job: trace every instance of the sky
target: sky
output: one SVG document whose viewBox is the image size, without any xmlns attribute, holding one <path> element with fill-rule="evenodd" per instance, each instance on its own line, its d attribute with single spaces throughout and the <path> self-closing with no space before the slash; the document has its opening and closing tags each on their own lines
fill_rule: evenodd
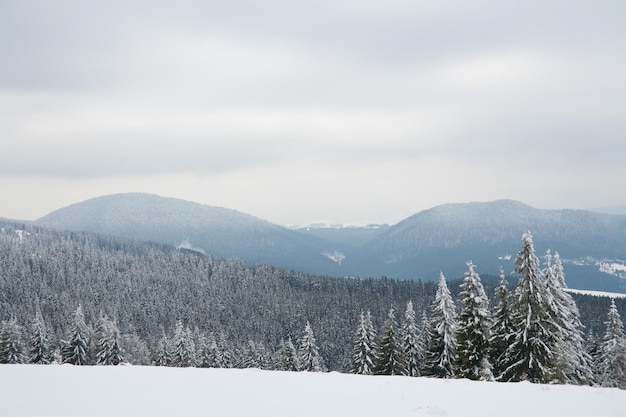
<svg viewBox="0 0 626 417">
<path fill-rule="evenodd" d="M 0 217 L 31 220 L 64 206 L 98 196 L 126 192 L 145 192 L 239 210 L 279 224 L 290 225 L 324 222 L 357 224 L 394 223 L 417 212 L 445 203 L 515 199 L 538 208 L 592 208 L 626 204 L 626 1 L 558 1 L 338 0 L 170 1 L 0 0 Z"/>
</svg>

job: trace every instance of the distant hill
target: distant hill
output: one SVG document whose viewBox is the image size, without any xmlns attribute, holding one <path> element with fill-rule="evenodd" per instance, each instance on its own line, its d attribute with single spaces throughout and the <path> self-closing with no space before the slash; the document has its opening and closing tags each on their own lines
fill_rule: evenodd
<svg viewBox="0 0 626 417">
<path fill-rule="evenodd" d="M 344 249 L 340 245 L 302 234 L 234 210 L 142 193 L 130 193 L 98 197 L 57 210 L 37 220 L 36 224 L 63 230 L 75 230 L 95 232 L 128 238 L 163 243 L 223 257 L 240 259 L 250 263 L 257 262 L 270 263 L 278 266 L 325 274 L 338 274 L 338 264 L 321 253 Z"/>
<path fill-rule="evenodd" d="M 626 216 L 575 210 L 540 210 L 510 199 L 480 203 L 448 204 L 422 211 L 392 226 L 364 227 L 316 226 L 291 230 L 238 211 L 145 194 L 119 194 L 92 199 L 55 211 L 37 221 L 39 225 L 69 230 L 83 230 L 142 240 L 153 241 L 205 252 L 216 256 L 237 258 L 249 263 L 262 262 L 311 273 L 335 276 L 359 276 L 435 280 L 441 270 L 451 279 L 461 278 L 468 260 L 473 260 L 479 273 L 495 275 L 502 266 L 507 274 L 513 271 L 513 261 L 521 246 L 521 236 L 526 230 L 533 233 L 538 256 L 542 257 L 548 248 L 558 251 L 565 264 L 567 283 L 571 288 L 626 292 Z"/>
<path fill-rule="evenodd" d="M 542 257 L 547 249 L 557 250 L 565 261 L 568 284 L 575 288 L 624 290 L 626 279 L 618 277 L 622 272 L 620 266 L 626 258 L 626 216 L 609 215 L 577 210 L 540 210 L 510 199 L 484 203 L 448 204 L 420 212 L 393 226 L 364 247 L 365 252 L 357 262 L 381 265 L 383 270 L 391 276 L 402 276 L 432 279 L 441 271 L 453 278 L 460 277 L 465 269 L 465 261 L 472 260 L 483 273 L 496 273 L 501 265 L 507 274 L 513 270 L 513 261 L 521 246 L 521 236 L 526 231 L 532 231 L 538 256 Z M 616 267 L 613 276 L 599 270 L 615 263 Z"/>
<path fill-rule="evenodd" d="M 621 205 L 617 206 L 611 206 L 599 208 L 596 208 L 589 211 L 607 214 L 624 215 L 626 215 L 626 205 Z"/>
</svg>

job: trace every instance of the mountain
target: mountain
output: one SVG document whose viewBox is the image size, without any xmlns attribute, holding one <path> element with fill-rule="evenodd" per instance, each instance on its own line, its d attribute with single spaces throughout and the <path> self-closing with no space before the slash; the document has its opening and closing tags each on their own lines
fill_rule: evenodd
<svg viewBox="0 0 626 417">
<path fill-rule="evenodd" d="M 472 260 L 481 272 L 495 274 L 501 265 L 507 274 L 512 271 L 515 257 L 521 246 L 521 235 L 528 230 L 533 233 L 538 257 L 542 257 L 548 248 L 558 251 L 565 263 L 568 284 L 575 288 L 624 290 L 626 281 L 618 276 L 626 258 L 626 216 L 610 215 L 577 210 L 540 210 L 512 200 L 500 200 L 484 203 L 446 204 L 418 213 L 393 226 L 365 246 L 360 259 L 352 260 L 357 263 L 377 266 L 389 276 L 402 276 L 426 279 L 433 279 L 442 271 L 453 279 L 462 276 L 466 260 Z M 616 275 L 606 273 L 613 265 Z M 347 259 L 345 267 L 355 267 Z"/>
<path fill-rule="evenodd" d="M 234 257 L 250 263 L 263 262 L 311 273 L 335 276 L 356 276 L 435 280 L 441 271 L 451 279 L 461 278 L 466 268 L 466 261 L 473 260 L 479 273 L 496 275 L 501 265 L 507 274 L 513 271 L 515 256 L 521 247 L 521 235 L 527 231 L 532 231 L 538 256 L 543 257 L 547 248 L 559 252 L 565 265 L 567 282 L 571 288 L 626 292 L 626 216 L 578 210 L 542 210 L 511 200 L 441 205 L 418 213 L 392 226 L 350 227 L 318 225 L 291 230 L 237 211 L 146 194 L 119 194 L 92 199 L 55 211 L 37 221 L 39 225 L 69 230 L 83 230 L 185 247 L 224 257 Z"/>
<path fill-rule="evenodd" d="M 37 225 L 64 230 L 86 231 L 167 244 L 218 256 L 239 259 L 250 263 L 257 262 L 270 263 L 277 266 L 324 274 L 339 274 L 338 264 L 323 253 L 330 253 L 344 249 L 341 245 L 310 236 L 306 236 L 291 230 L 234 210 L 142 193 L 129 193 L 98 197 L 57 210 L 37 220 Z"/>
</svg>

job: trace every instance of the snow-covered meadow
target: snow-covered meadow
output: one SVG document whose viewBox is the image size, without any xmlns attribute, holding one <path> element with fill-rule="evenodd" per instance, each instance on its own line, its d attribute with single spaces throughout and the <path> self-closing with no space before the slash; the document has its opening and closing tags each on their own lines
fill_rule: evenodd
<svg viewBox="0 0 626 417">
<path fill-rule="evenodd" d="M 360 416 L 446 416 L 467 417 L 544 416 L 551 417 L 626 416 L 626 392 L 620 389 L 522 383 L 503 383 L 390 376 L 367 376 L 346 374 L 264 371 L 253 369 L 210 369 L 126 366 L 18 365 L 0 365 L 0 415 L 13 417 L 28 416 L 66 417 L 109 416 L 229 416 Z"/>
</svg>

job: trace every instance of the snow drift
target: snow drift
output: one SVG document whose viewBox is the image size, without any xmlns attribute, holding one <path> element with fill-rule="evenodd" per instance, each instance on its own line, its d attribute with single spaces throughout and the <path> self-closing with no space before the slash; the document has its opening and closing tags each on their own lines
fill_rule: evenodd
<svg viewBox="0 0 626 417">
<path fill-rule="evenodd" d="M 19 365 L 0 365 L 0 415 L 16 417 L 25 416 L 81 416 L 229 416 L 360 416 L 454 416 L 459 417 L 518 416 L 581 417 L 585 416 L 622 417 L 626 415 L 626 391 L 605 388 L 519 383 L 502 383 L 403 377 L 367 376 L 333 373 L 317 373 L 265 371 L 253 369 L 210 369 L 125 366 Z"/>
</svg>

